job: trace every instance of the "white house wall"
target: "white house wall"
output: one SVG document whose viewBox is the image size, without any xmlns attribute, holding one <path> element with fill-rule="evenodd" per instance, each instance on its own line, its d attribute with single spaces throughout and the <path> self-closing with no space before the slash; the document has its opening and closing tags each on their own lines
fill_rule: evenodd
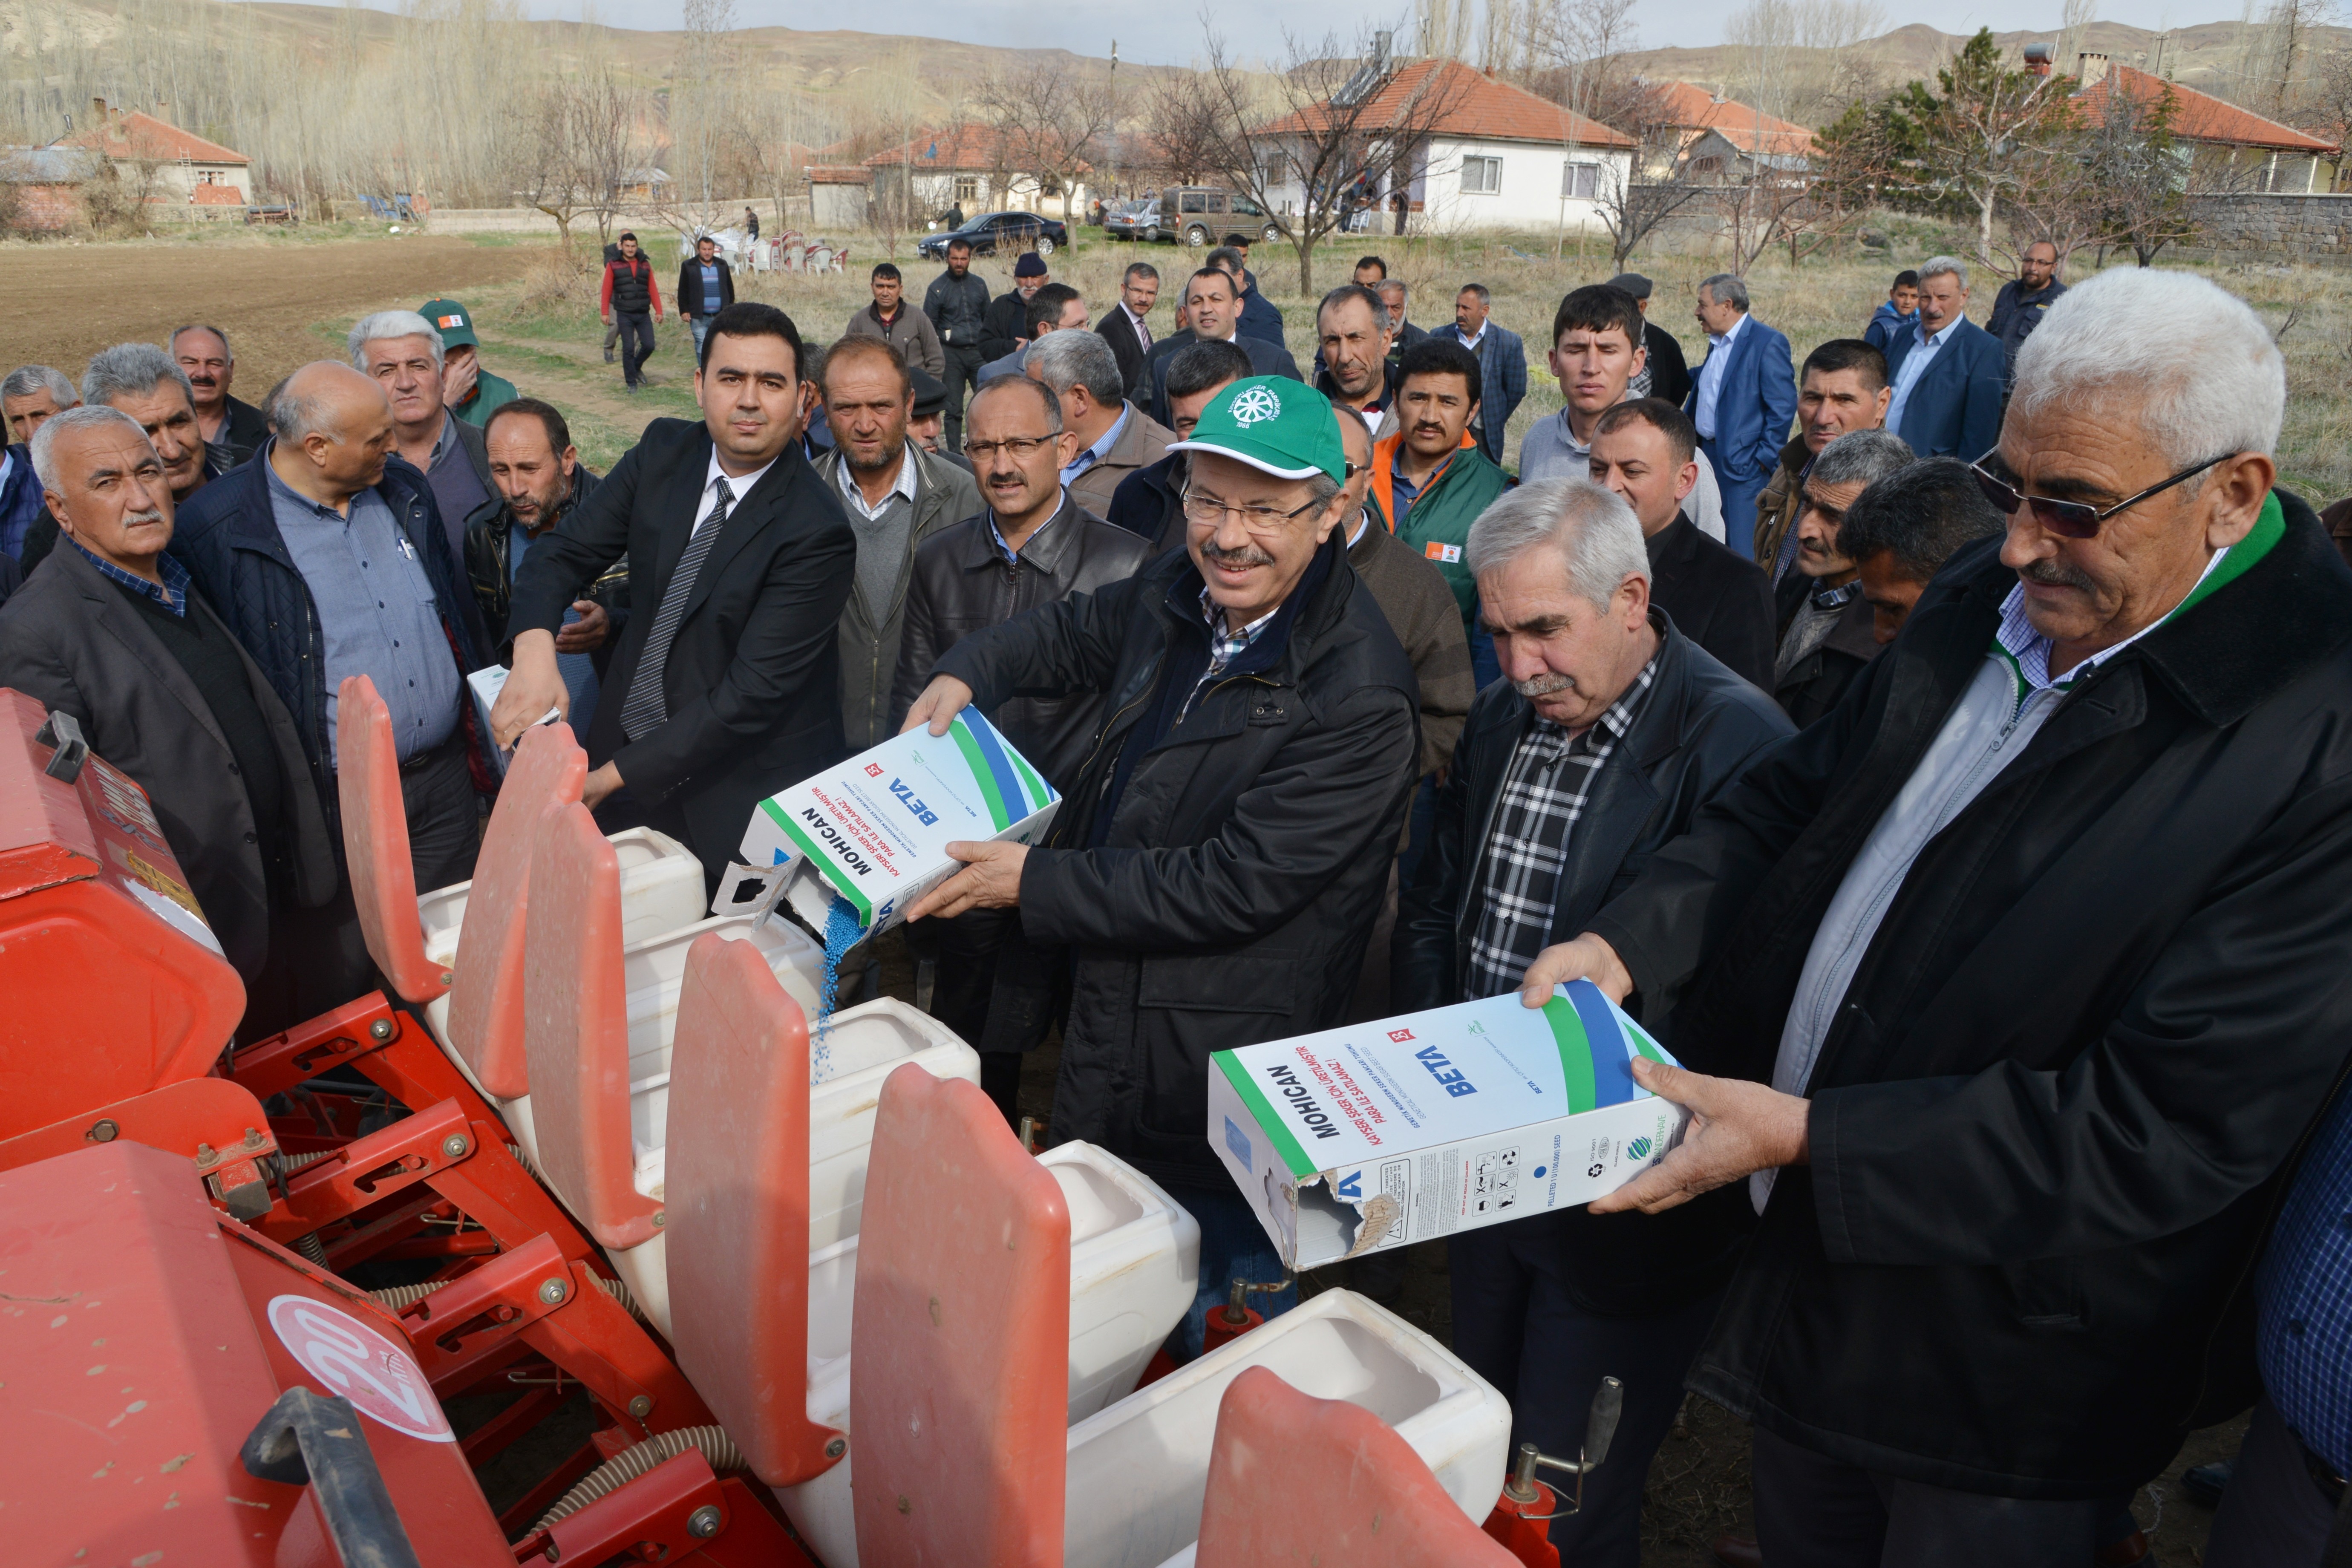
<svg viewBox="0 0 2352 1568">
<path fill-rule="evenodd" d="M 1565 163 L 1591 163 L 1601 166 L 1596 192 L 1602 195 L 1621 188 L 1628 176 L 1630 156 L 1625 151 L 1549 143 L 1433 141 L 1427 166 L 1423 211 L 1414 224 L 1434 233 L 1494 229 L 1598 231 L 1603 228 L 1598 200 L 1560 197 Z M 1463 160 L 1474 157 L 1500 159 L 1500 187 L 1492 193 L 1464 193 Z"/>
</svg>

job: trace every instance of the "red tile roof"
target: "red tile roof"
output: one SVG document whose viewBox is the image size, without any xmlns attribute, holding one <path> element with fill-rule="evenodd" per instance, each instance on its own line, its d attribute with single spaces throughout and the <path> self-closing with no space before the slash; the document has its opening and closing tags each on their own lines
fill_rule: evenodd
<svg viewBox="0 0 2352 1568">
<path fill-rule="evenodd" d="M 206 140 L 142 112 L 133 110 L 108 120 L 105 125 L 59 141 L 52 145 L 91 149 L 119 159 L 158 159 L 216 164 L 249 164 L 250 160 L 243 154 Z"/>
<path fill-rule="evenodd" d="M 997 128 L 974 122 L 936 131 L 924 131 L 901 145 L 882 151 L 864 160 L 866 167 L 904 164 L 921 172 L 985 173 L 992 172 L 1028 173 L 1020 166 L 1024 161 L 1016 153 L 1005 150 L 1005 134 Z"/>
<path fill-rule="evenodd" d="M 2116 94 L 2151 107 L 2168 90 L 2174 101 L 2169 129 L 2176 137 L 2193 142 L 2329 155 L 2341 150 L 2336 145 L 2214 97 L 2128 67 L 2110 65 L 2105 79 L 2079 90 L 2075 97 L 2093 123 L 2101 122 L 2107 105 Z"/>
<path fill-rule="evenodd" d="M 1444 108 L 1432 133 L 1455 140 L 1523 142 L 1632 149 L 1633 138 L 1517 87 L 1495 80 L 1454 61 L 1421 59 L 1405 63 L 1390 74 L 1358 119 L 1365 127 L 1380 127 L 1426 117 L 1426 100 L 1433 96 Z M 1318 104 L 1261 126 L 1254 134 L 1264 136 L 1318 132 L 1329 124 L 1326 106 Z"/>
<path fill-rule="evenodd" d="M 243 206 L 246 203 L 243 194 L 234 185 L 199 184 L 194 187 L 191 197 L 192 204 L 199 205 Z"/>
<path fill-rule="evenodd" d="M 1713 129 L 1743 153 L 1802 153 L 1811 151 L 1814 132 L 1805 127 L 1762 112 L 1740 101 L 1717 98 L 1704 89 L 1683 80 L 1654 84 L 1663 98 L 1664 124 L 1697 132 Z"/>
</svg>

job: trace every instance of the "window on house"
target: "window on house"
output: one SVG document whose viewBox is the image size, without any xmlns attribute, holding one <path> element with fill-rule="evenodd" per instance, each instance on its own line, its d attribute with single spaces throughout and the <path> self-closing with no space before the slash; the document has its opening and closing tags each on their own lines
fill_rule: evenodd
<svg viewBox="0 0 2352 1568">
<path fill-rule="evenodd" d="M 976 202 L 979 197 L 979 180 L 977 175 L 957 175 L 953 181 L 953 200 L 958 203 Z"/>
<path fill-rule="evenodd" d="M 1499 191 L 1502 159 L 1498 156 L 1465 156 L 1461 161 L 1461 190 L 1463 194 L 1496 194 Z"/>
<path fill-rule="evenodd" d="M 1561 194 L 1563 198 L 1590 200 L 1596 198 L 1598 188 L 1599 165 L 1591 163 L 1569 162 L 1564 163 Z"/>
</svg>

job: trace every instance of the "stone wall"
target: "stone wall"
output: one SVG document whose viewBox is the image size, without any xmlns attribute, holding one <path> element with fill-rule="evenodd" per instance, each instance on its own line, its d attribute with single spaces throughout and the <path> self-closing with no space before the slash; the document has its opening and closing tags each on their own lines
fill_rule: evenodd
<svg viewBox="0 0 2352 1568">
<path fill-rule="evenodd" d="M 2264 252 L 2287 260 L 2352 259 L 2352 194 L 2297 195 L 2252 194 L 2194 197 L 2188 207 L 2201 229 L 2192 247 L 2200 251 Z"/>
</svg>

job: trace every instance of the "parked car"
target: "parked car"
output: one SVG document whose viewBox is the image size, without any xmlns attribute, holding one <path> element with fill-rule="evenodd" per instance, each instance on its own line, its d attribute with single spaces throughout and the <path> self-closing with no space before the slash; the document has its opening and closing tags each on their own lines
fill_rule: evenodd
<svg viewBox="0 0 2352 1568">
<path fill-rule="evenodd" d="M 1279 222 L 1246 196 L 1215 186 L 1178 186 L 1160 193 L 1157 211 L 1146 219 L 1141 237 L 1149 242 L 1166 238 L 1196 248 L 1214 244 L 1227 231 L 1254 232 L 1265 242 L 1276 242 L 1284 237 Z"/>
<path fill-rule="evenodd" d="M 1011 254 L 1033 249 L 1045 256 L 1068 244 L 1067 229 L 1062 221 L 1033 213 L 1007 211 L 977 216 L 957 229 L 928 235 L 917 244 L 918 254 L 926 258 L 942 258 L 950 243 L 959 239 L 968 242 L 975 255 Z"/>
<path fill-rule="evenodd" d="M 1138 198 L 1110 203 L 1106 205 L 1102 224 L 1107 238 L 1138 240 L 1146 238 L 1145 230 L 1154 225 L 1159 209 L 1159 201 Z"/>
</svg>

